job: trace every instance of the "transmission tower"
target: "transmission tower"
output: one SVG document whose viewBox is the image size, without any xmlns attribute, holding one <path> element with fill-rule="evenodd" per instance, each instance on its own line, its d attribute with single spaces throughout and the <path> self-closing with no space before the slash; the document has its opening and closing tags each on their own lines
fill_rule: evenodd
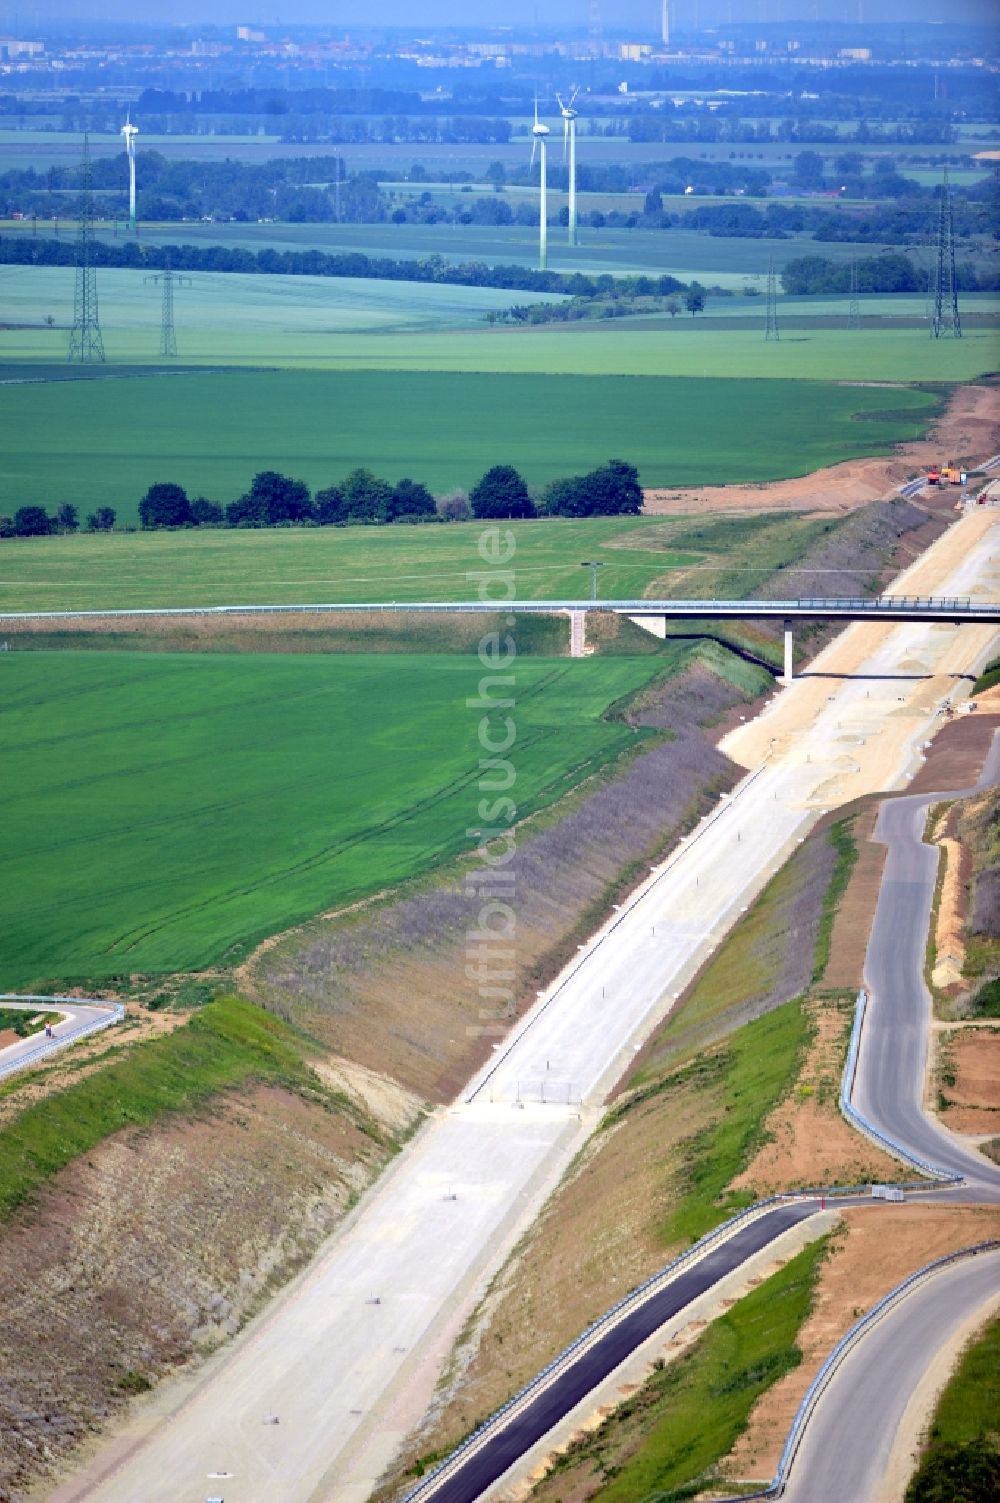
<svg viewBox="0 0 1000 1503">
<path fill-rule="evenodd" d="M 151 274 L 143 279 L 148 284 L 160 284 L 162 289 L 160 353 L 162 358 L 176 358 L 177 349 L 174 319 L 174 288 L 179 285 L 191 285 L 191 278 L 174 272 L 168 265 L 161 273 Z"/>
<path fill-rule="evenodd" d="M 96 269 L 93 263 L 94 223 L 89 136 L 85 134 L 82 168 L 82 187 L 78 223 L 74 309 L 74 320 L 69 342 L 68 361 L 104 362 L 106 358 L 99 322 Z"/>
<path fill-rule="evenodd" d="M 857 330 L 861 328 L 860 305 L 858 291 L 857 261 L 853 258 L 850 264 L 850 298 L 847 327 L 852 330 Z"/>
<path fill-rule="evenodd" d="M 603 37 L 603 27 L 600 0 L 590 0 L 589 7 L 589 19 L 588 30 L 591 41 L 600 42 Z"/>
<path fill-rule="evenodd" d="M 945 168 L 941 194 L 937 246 L 936 268 L 934 275 L 934 298 L 930 332 L 933 339 L 945 337 L 962 338 L 962 333 L 958 302 L 955 259 L 953 211 L 947 169 Z"/>
<path fill-rule="evenodd" d="M 780 340 L 777 312 L 776 277 L 773 256 L 769 261 L 766 292 L 765 328 L 764 337 L 767 342 Z"/>
</svg>

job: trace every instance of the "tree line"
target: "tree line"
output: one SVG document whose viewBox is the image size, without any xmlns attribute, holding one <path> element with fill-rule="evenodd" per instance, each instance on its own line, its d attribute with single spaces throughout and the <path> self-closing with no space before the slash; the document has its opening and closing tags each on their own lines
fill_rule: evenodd
<svg viewBox="0 0 1000 1503">
<path fill-rule="evenodd" d="M 28 505 L 18 508 L 12 516 L 0 516 L 0 539 L 19 537 L 33 537 L 57 534 L 71 534 L 77 532 L 80 526 L 78 509 L 73 504 L 63 503 L 51 515 L 40 505 Z M 108 532 L 115 528 L 117 517 L 115 509 L 108 506 L 102 506 L 86 516 L 85 530 L 89 532 Z"/>
<path fill-rule="evenodd" d="M 928 271 L 918 268 L 908 256 L 899 252 L 889 252 L 876 256 L 860 258 L 854 262 L 857 291 L 862 294 L 877 293 L 925 293 L 928 285 Z M 788 261 L 781 275 L 783 290 L 790 295 L 824 295 L 848 293 L 852 290 L 851 263 L 818 256 L 805 256 Z M 979 278 L 972 262 L 958 262 L 956 266 L 956 282 L 959 291 L 974 291 L 982 287 L 987 278 Z"/>
<path fill-rule="evenodd" d="M 281 251 L 270 248 L 254 251 L 238 247 L 180 245 L 150 246 L 130 241 L 125 243 L 94 241 L 93 264 L 99 267 L 151 270 L 169 268 L 180 271 L 336 277 L 448 284 L 584 296 L 607 294 L 617 286 L 626 290 L 634 279 L 539 270 L 512 264 L 489 265 L 481 261 L 452 263 L 437 255 L 414 259 L 373 258 L 361 252 Z M 48 237 L 0 234 L 0 264 L 75 266 L 76 243 Z"/>
<path fill-rule="evenodd" d="M 393 484 L 364 468 L 355 469 L 339 483 L 311 492 L 304 482 L 273 471 L 258 472 L 245 493 L 227 505 L 201 497 L 193 498 L 176 482 L 153 483 L 139 503 L 139 519 L 144 531 L 200 527 L 249 529 L 300 526 L 415 524 L 471 520 L 528 519 L 547 516 L 637 515 L 642 509 L 643 495 L 636 467 L 616 459 L 585 474 L 553 481 L 535 498 L 514 466 L 492 466 L 468 493 L 458 489 L 437 497 L 422 483 L 405 477 Z M 0 517 L 0 539 L 74 533 L 80 529 L 77 508 L 63 504 L 51 515 L 39 505 L 21 506 L 12 517 Z M 116 525 L 116 513 L 111 507 L 100 507 L 86 518 L 87 532 L 111 531 Z"/>
</svg>

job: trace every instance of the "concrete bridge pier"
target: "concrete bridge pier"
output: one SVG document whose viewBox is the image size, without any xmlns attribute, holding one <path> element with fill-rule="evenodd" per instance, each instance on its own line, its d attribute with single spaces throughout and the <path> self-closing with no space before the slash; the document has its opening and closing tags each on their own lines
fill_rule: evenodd
<svg viewBox="0 0 1000 1503">
<path fill-rule="evenodd" d="M 786 618 L 783 623 L 784 635 L 784 669 L 782 678 L 784 683 L 788 684 L 792 682 L 794 677 L 794 653 L 793 622 Z"/>
</svg>

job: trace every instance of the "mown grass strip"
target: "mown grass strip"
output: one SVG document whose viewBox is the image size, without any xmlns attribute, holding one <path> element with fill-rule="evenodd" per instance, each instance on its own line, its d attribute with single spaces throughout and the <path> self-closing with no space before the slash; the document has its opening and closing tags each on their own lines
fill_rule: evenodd
<svg viewBox="0 0 1000 1503">
<path fill-rule="evenodd" d="M 745 1428 L 751 1408 L 762 1393 L 801 1362 L 797 1336 L 812 1306 L 818 1272 L 826 1250 L 825 1238 L 805 1247 L 787 1265 L 716 1320 L 685 1356 L 660 1369 L 597 1430 L 570 1448 L 554 1469 L 553 1479 L 586 1466 L 589 1478 L 600 1478 L 604 1484 L 586 1495 L 594 1503 L 630 1503 L 655 1498 L 655 1503 L 677 1503 L 698 1493 Z"/>
<path fill-rule="evenodd" d="M 103 1069 L 26 1108 L 0 1132 L 0 1218 L 28 1200 L 59 1170 L 122 1128 L 144 1126 L 167 1113 L 191 1112 L 219 1092 L 261 1081 L 297 1088 L 318 1084 L 303 1060 L 303 1045 L 289 1026 L 238 997 L 227 997 L 208 1004 L 170 1035 L 133 1045 Z"/>
<path fill-rule="evenodd" d="M 849 883 L 858 855 L 858 847 L 853 833 L 854 827 L 853 819 L 848 818 L 836 822 L 829 831 L 828 838 L 836 853 L 836 863 L 823 900 L 822 909 L 815 944 L 812 981 L 814 985 L 822 980 L 829 962 L 832 933 L 839 906 Z"/>
</svg>

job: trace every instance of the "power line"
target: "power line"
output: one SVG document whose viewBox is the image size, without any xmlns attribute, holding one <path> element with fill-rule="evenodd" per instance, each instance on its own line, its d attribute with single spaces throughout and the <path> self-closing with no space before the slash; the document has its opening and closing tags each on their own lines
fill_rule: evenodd
<svg viewBox="0 0 1000 1503">
<path fill-rule="evenodd" d="M 930 330 L 931 338 L 936 339 L 944 337 L 962 338 L 962 333 L 958 302 L 955 255 L 953 207 L 946 166 L 944 173 L 940 202 L 936 268 L 934 282 L 934 299 Z"/>
<path fill-rule="evenodd" d="M 81 176 L 82 182 L 78 223 L 73 327 L 71 331 L 68 352 L 68 361 L 102 362 L 106 359 L 99 321 L 96 269 L 93 263 L 94 223 L 89 135 L 85 134 Z"/>
</svg>

